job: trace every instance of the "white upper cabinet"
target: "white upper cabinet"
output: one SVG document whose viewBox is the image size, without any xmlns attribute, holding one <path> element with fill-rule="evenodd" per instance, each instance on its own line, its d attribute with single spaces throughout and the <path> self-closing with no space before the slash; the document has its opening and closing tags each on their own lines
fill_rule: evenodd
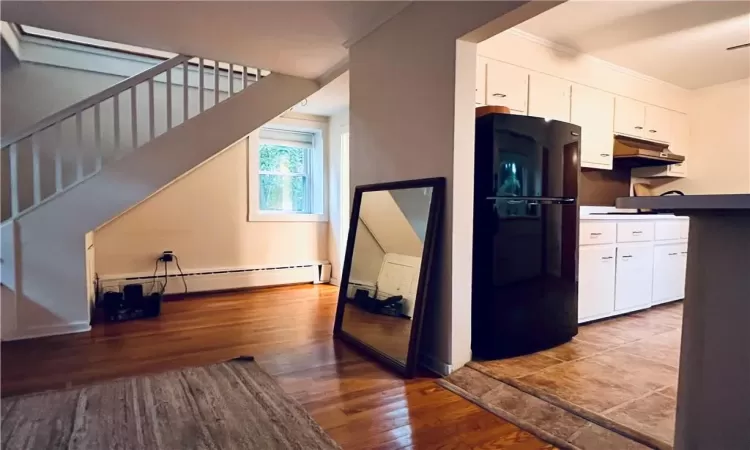
<svg viewBox="0 0 750 450">
<path fill-rule="evenodd" d="M 486 105 L 486 90 L 487 68 L 487 59 L 478 55 L 477 62 L 476 78 L 475 93 L 475 102 L 476 106 L 482 106 Z"/>
<path fill-rule="evenodd" d="M 614 128 L 615 134 L 619 134 L 665 143 L 671 143 L 672 123 L 672 112 L 666 109 L 642 103 L 638 101 L 623 97 L 617 97 L 615 103 L 615 113 Z"/>
<path fill-rule="evenodd" d="M 689 151 L 689 146 L 690 136 L 688 115 L 676 112 L 671 112 L 671 142 L 669 148 L 673 153 L 686 157 L 684 163 L 669 165 L 669 171 L 671 176 L 679 177 L 683 177 L 687 175 L 687 159 Z"/>
<path fill-rule="evenodd" d="M 685 162 L 663 166 L 656 166 L 636 168 L 632 169 L 632 176 L 646 178 L 652 178 L 671 177 L 678 178 L 687 176 L 687 166 L 688 150 L 690 136 L 689 129 L 689 123 L 687 115 L 680 113 L 671 111 L 667 111 L 668 115 L 670 135 L 669 149 L 674 153 L 686 157 Z"/>
<path fill-rule="evenodd" d="M 671 123 L 672 115 L 671 111 L 661 108 L 649 105 L 645 106 L 645 121 L 643 137 L 650 140 L 666 143 L 671 143 Z"/>
<path fill-rule="evenodd" d="M 571 99 L 571 122 L 581 127 L 581 166 L 600 169 L 612 169 L 612 151 L 614 143 L 613 134 L 613 129 L 615 109 L 615 100 L 613 95 L 603 91 L 580 85 L 573 85 Z"/>
<path fill-rule="evenodd" d="M 486 105 L 506 106 L 517 113 L 526 114 L 528 110 L 529 76 L 529 71 L 516 66 L 488 59 L 487 66 L 486 95 Z"/>
<path fill-rule="evenodd" d="M 571 89 L 572 83 L 566 80 L 534 72 L 530 74 L 529 91 L 529 103 L 528 114 L 531 116 L 542 117 L 548 119 L 570 122 L 571 108 Z"/>
<path fill-rule="evenodd" d="M 614 129 L 615 133 L 630 136 L 644 138 L 644 130 L 646 109 L 646 105 L 640 102 L 624 97 L 617 97 L 615 100 L 615 112 Z"/>
</svg>

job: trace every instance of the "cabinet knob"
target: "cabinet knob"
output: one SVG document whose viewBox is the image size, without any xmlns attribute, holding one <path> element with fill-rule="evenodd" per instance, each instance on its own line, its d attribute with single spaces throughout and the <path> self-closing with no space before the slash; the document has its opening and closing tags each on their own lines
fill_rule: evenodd
<svg viewBox="0 0 750 450">
<path fill-rule="evenodd" d="M 635 129 L 640 130 L 644 129 L 643 128 L 642 126 L 635 126 Z"/>
<path fill-rule="evenodd" d="M 656 133 L 657 131 L 652 129 L 647 131 L 651 132 L 649 133 Z"/>
<path fill-rule="evenodd" d="M 600 259 L 605 260 L 610 260 L 614 257 L 610 256 L 606 256 L 608 257 L 603 257 Z"/>
<path fill-rule="evenodd" d="M 638 235 L 642 234 L 642 231 L 638 230 L 634 231 L 632 231 L 633 236 L 634 235 Z"/>
<path fill-rule="evenodd" d="M 600 155 L 600 156 L 604 157 L 608 157 L 611 155 L 608 153 L 603 153 L 601 154 Z"/>
<path fill-rule="evenodd" d="M 594 232 L 590 233 L 591 238 L 592 237 L 596 237 L 601 235 L 602 234 L 597 232 Z"/>
<path fill-rule="evenodd" d="M 668 253 L 669 256 L 675 256 L 679 253 L 674 252 L 676 253 Z"/>
<path fill-rule="evenodd" d="M 632 258 L 632 255 L 623 255 L 622 257 L 623 259 L 628 258 Z"/>
<path fill-rule="evenodd" d="M 493 97 L 497 97 L 502 98 L 506 97 L 506 94 L 499 93 L 495 93 L 491 95 L 493 95 Z"/>
</svg>

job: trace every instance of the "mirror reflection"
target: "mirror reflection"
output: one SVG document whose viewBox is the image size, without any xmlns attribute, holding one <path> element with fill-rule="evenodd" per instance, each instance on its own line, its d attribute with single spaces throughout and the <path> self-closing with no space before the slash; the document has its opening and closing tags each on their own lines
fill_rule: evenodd
<svg viewBox="0 0 750 450">
<path fill-rule="evenodd" d="M 402 363 L 406 363 L 417 295 L 424 243 L 433 187 L 416 188 L 363 192 L 360 205 L 349 277 L 346 289 L 346 300 L 342 323 L 342 330 L 378 351 Z"/>
</svg>

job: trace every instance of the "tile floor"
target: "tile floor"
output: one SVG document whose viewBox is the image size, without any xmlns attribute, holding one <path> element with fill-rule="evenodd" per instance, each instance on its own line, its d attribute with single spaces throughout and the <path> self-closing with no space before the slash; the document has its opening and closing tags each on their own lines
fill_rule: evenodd
<svg viewBox="0 0 750 450">
<path fill-rule="evenodd" d="M 477 362 L 484 373 L 501 378 L 512 378 L 521 383 L 551 394 L 565 401 L 646 434 L 670 445 L 673 441 L 682 315 L 682 302 L 658 306 L 641 312 L 580 326 L 578 335 L 570 342 L 558 347 L 534 354 L 503 360 Z"/>
</svg>

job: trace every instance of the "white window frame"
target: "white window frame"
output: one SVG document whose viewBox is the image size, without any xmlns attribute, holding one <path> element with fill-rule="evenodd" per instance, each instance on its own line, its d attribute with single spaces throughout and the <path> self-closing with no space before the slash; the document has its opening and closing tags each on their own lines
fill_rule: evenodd
<svg viewBox="0 0 750 450">
<path fill-rule="evenodd" d="M 276 211 L 260 211 L 260 171 L 259 162 L 260 132 L 256 131 L 250 134 L 247 140 L 248 146 L 248 221 L 253 222 L 328 222 L 327 197 L 327 173 L 326 169 L 327 151 L 327 122 L 321 121 L 281 117 L 267 124 L 266 128 L 312 133 L 314 137 L 314 143 L 313 148 L 309 155 L 310 160 L 307 165 L 309 181 L 309 191 L 310 213 L 299 213 Z"/>
</svg>

